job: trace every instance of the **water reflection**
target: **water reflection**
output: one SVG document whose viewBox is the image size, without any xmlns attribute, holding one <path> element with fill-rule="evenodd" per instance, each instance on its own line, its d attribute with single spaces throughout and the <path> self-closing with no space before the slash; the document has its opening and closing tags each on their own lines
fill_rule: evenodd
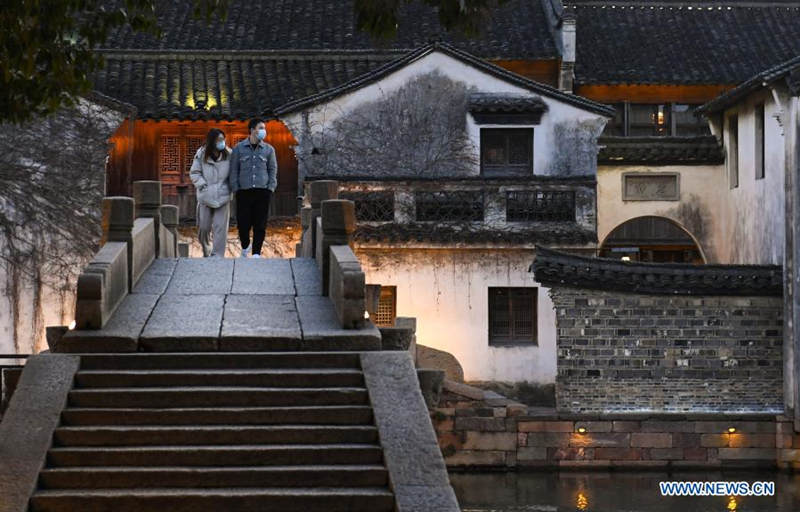
<svg viewBox="0 0 800 512">
<path fill-rule="evenodd" d="M 769 472 L 701 473 L 667 473 L 645 472 L 638 473 L 580 472 L 549 473 L 545 472 L 523 473 L 456 473 L 449 475 L 463 512 L 765 512 L 800 512 L 800 476 Z M 657 483 L 664 480 L 687 481 L 713 480 L 730 481 L 775 481 L 775 496 L 765 497 L 748 496 L 704 497 L 661 497 Z"/>
</svg>

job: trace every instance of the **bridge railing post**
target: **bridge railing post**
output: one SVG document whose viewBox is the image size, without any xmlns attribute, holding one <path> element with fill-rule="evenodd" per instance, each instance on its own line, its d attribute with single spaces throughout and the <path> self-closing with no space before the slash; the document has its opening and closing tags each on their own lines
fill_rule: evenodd
<svg viewBox="0 0 800 512">
<path fill-rule="evenodd" d="M 320 208 L 321 214 L 316 220 L 317 235 L 315 256 L 322 278 L 323 295 L 328 295 L 329 288 L 330 262 L 330 246 L 342 245 L 352 246 L 352 235 L 355 229 L 355 209 L 353 201 L 334 199 L 323 201 Z"/>
<path fill-rule="evenodd" d="M 155 255 L 160 254 L 160 249 L 159 236 L 161 221 L 161 203 L 162 205 L 161 184 L 159 181 L 142 180 L 133 182 L 133 194 L 135 205 L 135 218 L 146 217 L 154 219 Z"/>
<path fill-rule="evenodd" d="M 303 220 L 303 215 L 307 215 L 309 234 L 309 240 L 308 248 L 304 250 L 306 257 L 316 257 L 317 249 L 317 220 L 322 215 L 321 206 L 323 201 L 330 200 L 338 198 L 338 182 L 333 180 L 320 180 L 311 182 L 309 187 L 310 205 L 310 209 L 304 214 L 301 210 L 301 224 Z M 305 236 L 303 242 L 305 248 Z"/>
<path fill-rule="evenodd" d="M 178 233 L 177 229 L 179 222 L 179 211 L 177 206 L 173 205 L 161 205 L 160 210 L 161 219 L 166 231 L 172 236 L 166 236 L 162 242 L 168 242 L 162 245 L 159 257 L 174 258 L 178 256 Z"/>
<path fill-rule="evenodd" d="M 110 196 L 102 199 L 102 231 L 101 246 L 109 242 L 123 242 L 127 244 L 127 267 L 128 293 L 132 290 L 134 285 L 133 252 L 134 203 L 133 198 L 121 196 Z"/>
</svg>

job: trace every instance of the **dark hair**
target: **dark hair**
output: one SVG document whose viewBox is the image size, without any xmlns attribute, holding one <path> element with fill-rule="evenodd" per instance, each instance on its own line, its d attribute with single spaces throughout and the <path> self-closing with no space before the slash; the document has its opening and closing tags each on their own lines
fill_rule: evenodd
<svg viewBox="0 0 800 512">
<path fill-rule="evenodd" d="M 254 118 L 249 121 L 248 126 L 248 130 L 251 131 L 260 123 L 264 123 L 263 119 L 258 118 Z"/>
<path fill-rule="evenodd" d="M 216 141 L 220 134 L 224 137 L 226 136 L 222 130 L 216 128 L 211 128 L 207 135 L 205 149 L 204 160 L 207 162 L 209 158 L 216 150 Z M 228 153 L 227 148 L 219 152 L 223 160 L 227 160 Z"/>
</svg>

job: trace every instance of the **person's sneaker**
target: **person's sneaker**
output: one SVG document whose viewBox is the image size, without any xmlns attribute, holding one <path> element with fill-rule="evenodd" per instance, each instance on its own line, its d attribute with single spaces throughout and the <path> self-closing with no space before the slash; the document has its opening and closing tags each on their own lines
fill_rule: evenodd
<svg viewBox="0 0 800 512">
<path fill-rule="evenodd" d="M 251 249 L 249 245 L 247 248 L 242 249 L 242 251 L 240 257 L 245 258 L 247 258 L 249 255 Z"/>
<path fill-rule="evenodd" d="M 256 258 L 261 258 L 261 255 L 259 254 L 255 254 L 251 257 Z"/>
</svg>

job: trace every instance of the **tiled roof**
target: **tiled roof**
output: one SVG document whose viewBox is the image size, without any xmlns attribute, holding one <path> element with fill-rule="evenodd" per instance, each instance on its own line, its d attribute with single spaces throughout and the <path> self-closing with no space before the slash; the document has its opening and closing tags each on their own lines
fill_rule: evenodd
<svg viewBox="0 0 800 512">
<path fill-rule="evenodd" d="M 499 113 L 507 113 L 511 112 L 518 113 L 539 112 L 546 111 L 547 107 L 545 103 L 539 97 L 535 96 L 516 94 L 478 93 L 473 93 L 469 95 L 469 111 L 474 112 Z"/>
<path fill-rule="evenodd" d="M 544 223 L 540 226 L 504 230 L 491 226 L 448 225 L 441 223 L 421 223 L 404 224 L 395 223 L 371 224 L 359 223 L 354 234 L 354 241 L 361 243 L 380 242 L 403 243 L 419 243 L 481 245 L 513 245 L 528 246 L 534 243 L 579 245 L 597 242 L 596 232 L 583 228 L 576 224 L 563 222 L 551 223 Z"/>
<path fill-rule="evenodd" d="M 725 93 L 696 109 L 697 113 L 708 114 L 722 110 L 734 104 L 751 93 L 763 87 L 765 83 L 770 83 L 783 79 L 794 96 L 800 94 L 800 53 L 798 56 L 758 73 L 735 88 Z M 800 18 L 796 21 L 800 24 Z"/>
<path fill-rule="evenodd" d="M 534 272 L 536 280 L 543 285 L 618 291 L 632 293 L 690 295 L 736 295 L 781 296 L 783 291 L 782 268 L 778 266 L 742 265 L 706 265 L 624 262 L 617 260 L 579 256 L 537 246 L 535 258 L 530 270 Z"/>
<path fill-rule="evenodd" d="M 576 84 L 737 84 L 762 70 L 800 54 L 800 2 L 775 0 L 766 1 L 706 0 L 685 1 L 653 0 L 565 0 L 567 11 L 575 14 L 577 31 L 576 52 Z"/>
<path fill-rule="evenodd" d="M 568 104 L 610 117 L 614 116 L 614 108 L 577 95 L 566 93 L 548 85 L 533 81 L 461 50 L 447 43 L 432 42 L 350 81 L 316 95 L 290 102 L 276 109 L 276 114 L 285 114 L 301 110 L 330 100 L 341 95 L 378 81 L 383 77 L 435 51 L 439 51 L 486 73 L 533 92 L 557 99 Z"/>
<path fill-rule="evenodd" d="M 367 34 L 356 29 L 355 0 L 231 0 L 226 20 L 214 20 L 210 26 L 192 17 L 193 0 L 157 1 L 157 16 L 164 35 L 160 39 L 125 28 L 112 33 L 103 46 L 116 49 L 261 50 L 294 50 L 298 49 L 321 50 L 373 50 L 381 48 L 411 50 L 434 40 L 444 40 L 483 58 L 504 59 L 557 59 L 558 51 L 550 31 L 548 20 L 540 0 L 508 0 L 487 19 L 485 31 L 480 37 L 468 38 L 455 33 L 449 34 L 442 30 L 436 9 L 421 0 L 399 2 L 397 37 L 389 41 L 374 40 Z"/>
<path fill-rule="evenodd" d="M 615 137 L 607 136 L 598 138 L 599 153 L 598 158 L 598 164 L 602 165 L 627 164 L 657 164 L 661 165 L 678 164 L 720 164 L 724 162 L 724 153 L 721 145 L 714 136 L 680 137 Z"/>
<path fill-rule="evenodd" d="M 94 88 L 107 96 L 135 105 L 140 119 L 244 119 L 270 111 L 277 106 L 297 98 L 315 94 L 366 73 L 391 59 L 396 55 L 357 51 L 332 53 L 326 52 L 229 52 L 225 54 L 215 54 L 207 52 L 115 52 L 104 52 L 106 66 L 93 76 Z"/>
</svg>

